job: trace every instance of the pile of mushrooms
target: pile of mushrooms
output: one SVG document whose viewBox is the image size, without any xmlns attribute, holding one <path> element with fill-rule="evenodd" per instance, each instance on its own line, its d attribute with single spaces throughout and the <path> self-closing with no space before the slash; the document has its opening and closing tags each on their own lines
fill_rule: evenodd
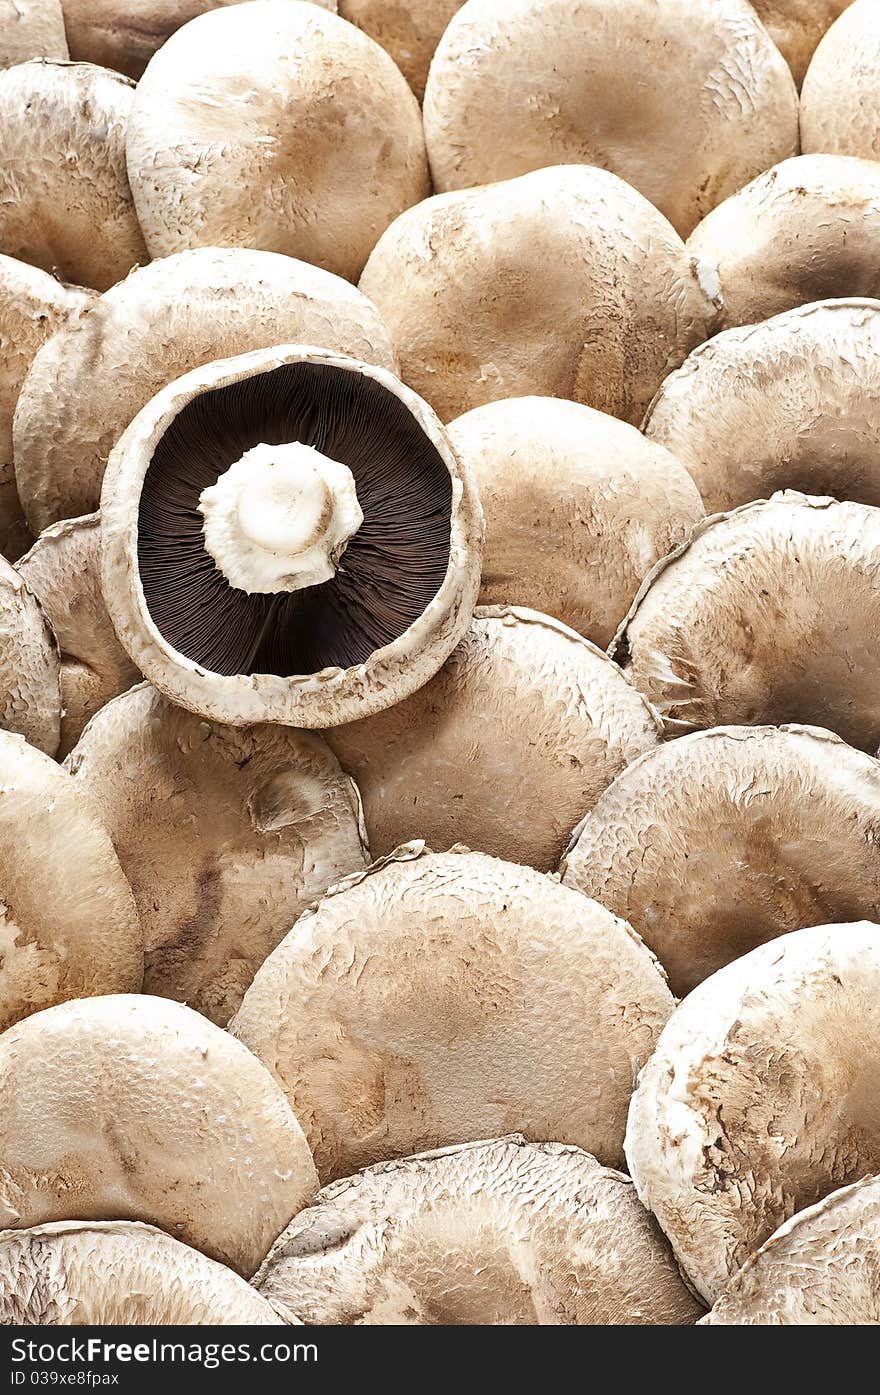
<svg viewBox="0 0 880 1395">
<path fill-rule="evenodd" d="M 854 0 L 0 0 L 0 1325 L 880 1325 L 880 205 L 880 2 Z"/>
</svg>

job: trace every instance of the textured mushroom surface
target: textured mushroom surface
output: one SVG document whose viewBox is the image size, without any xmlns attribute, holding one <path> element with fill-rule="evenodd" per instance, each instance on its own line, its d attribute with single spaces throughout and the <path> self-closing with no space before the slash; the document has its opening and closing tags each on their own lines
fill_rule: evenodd
<svg viewBox="0 0 880 1395">
<path fill-rule="evenodd" d="M 638 424 L 661 380 L 709 335 L 716 314 L 711 273 L 704 287 L 678 235 L 657 210 L 615 175 L 596 169 L 560 165 L 488 187 L 438 195 L 403 213 L 382 236 L 365 267 L 359 286 L 377 305 L 391 333 L 404 380 L 423 395 L 445 421 L 493 400 L 526 395 L 563 396 Z"/>
<path fill-rule="evenodd" d="M 65 22 L 60 0 L 0 0 L 0 68 L 10 67 L 37 58 L 64 60 L 68 58 L 68 48 L 65 33 Z"/>
<path fill-rule="evenodd" d="M 406 78 L 419 100 L 423 98 L 429 67 L 438 42 L 451 18 L 462 5 L 462 0 L 340 0 L 339 11 L 343 18 L 357 25 L 389 53 Z"/>
<path fill-rule="evenodd" d="M 554 1143 L 530 1144 L 517 1134 L 494 1141 L 471 1143 L 375 1166 L 327 1187 L 278 1239 L 254 1280 L 259 1291 L 312 1324 L 382 1325 L 681 1325 L 694 1323 L 702 1307 L 685 1286 L 660 1231 L 638 1201 L 628 1177 L 601 1166 L 582 1150 Z"/>
<path fill-rule="evenodd" d="M 418 103 L 391 57 L 361 30 L 316 6 L 279 0 L 253 0 L 250 4 L 213 9 L 178 30 L 151 60 L 137 88 L 127 139 L 128 168 L 137 209 L 151 255 L 162 256 L 195 246 L 252 246 L 293 255 L 355 280 L 380 235 L 396 215 L 428 194 L 429 177 Z"/>
<path fill-rule="evenodd" d="M 752 0 L 753 7 L 787 61 L 798 86 L 802 83 L 811 58 L 819 42 L 829 27 L 853 1 L 851 0 Z"/>
<path fill-rule="evenodd" d="M 60 660 L 56 641 L 37 601 L 17 571 L 0 556 L 0 730 L 23 735 L 31 745 L 53 756 L 59 745 L 61 721 Z"/>
<path fill-rule="evenodd" d="M 685 237 L 706 212 L 750 178 L 798 149 L 797 92 L 788 66 L 745 0 L 616 0 L 484 0 L 469 0 L 452 20 L 437 48 L 425 94 L 425 131 L 434 182 L 438 191 L 485 184 L 553 164 L 572 163 L 608 168 L 641 191 Z"/>
<path fill-rule="evenodd" d="M 838 1187 L 879 1170 L 880 1130 L 876 1105 L 876 1077 L 880 1047 L 880 925 L 864 923 L 805 928 L 755 949 L 705 980 L 676 1008 L 641 1076 L 630 1107 L 625 1154 L 639 1195 L 661 1224 L 687 1277 L 708 1302 L 714 1302 L 747 1259 L 785 1220 Z"/>
<path fill-rule="evenodd" d="M 108 455 L 129 423 L 159 390 L 186 371 L 229 355 L 294 341 L 338 351 L 393 370 L 396 366 L 389 336 L 374 306 L 350 284 L 322 270 L 277 254 L 240 248 L 194 250 L 157 261 L 137 271 L 102 296 L 91 313 L 70 324 L 41 349 L 21 389 L 14 427 L 15 464 L 24 507 L 34 529 L 96 509 Z"/>
<path fill-rule="evenodd" d="M 853 745 L 875 753 L 880 743 L 880 599 L 874 579 L 880 564 L 880 514 L 872 506 L 783 492 L 698 524 L 690 544 L 654 569 L 615 645 L 627 676 L 659 710 L 670 734 L 722 725 L 800 722 L 828 728 Z"/>
<path fill-rule="evenodd" d="M 540 873 L 460 848 L 435 854 L 414 842 L 338 887 L 305 914 L 259 970 L 230 1029 L 273 1071 L 304 1128 L 322 1181 L 346 1175 L 361 1166 L 419 1150 L 519 1131 L 532 1141 L 551 1139 L 587 1148 L 605 1165 L 619 1165 L 626 1112 L 636 1074 L 649 1055 L 674 1003 L 661 968 L 630 927 L 597 904 Z"/>
<path fill-rule="evenodd" d="M 562 865 L 563 882 L 623 917 L 636 929 L 667 970 L 673 992 L 682 997 L 709 974 L 772 937 L 810 925 L 863 918 L 880 922 L 880 763 L 818 728 L 728 727 L 682 737 L 642 756 L 618 776 L 582 823 Z"/>
<path fill-rule="evenodd" d="M 279 1087 L 256 1058 L 228 1034 L 182 1004 L 146 995 L 115 995 L 67 1003 L 33 1015 L 0 1035 L 0 1090 L 5 1103 L 0 1124 L 0 1224 L 18 1228 L 71 1219 L 140 1220 L 151 1223 L 249 1278 L 278 1234 L 317 1189 L 315 1171 L 303 1134 Z"/>
<path fill-rule="evenodd" d="M 856 0 L 832 26 L 819 45 L 808 68 L 802 89 L 800 119 L 802 147 L 805 152 L 822 151 L 871 159 L 880 159 L 880 14 L 874 0 Z"/>
<path fill-rule="evenodd" d="M 480 604 L 524 604 L 558 618 L 604 649 L 608 645 L 633 600 L 643 578 L 659 559 L 683 543 L 703 513 L 700 497 L 686 470 L 665 449 L 653 447 L 635 428 L 580 404 L 549 398 L 525 397 L 486 404 L 449 424 L 451 442 L 474 471 L 486 522 Z"/>
<path fill-rule="evenodd" d="M 172 705 L 147 685 L 142 685 L 105 706 L 92 721 L 68 761 L 69 770 L 98 811 L 111 836 L 137 900 L 145 940 L 145 991 L 182 1000 L 222 1026 L 234 1012 L 258 967 L 306 907 L 336 881 L 366 866 L 358 793 L 321 738 L 314 733 L 264 726 L 238 728 L 209 723 Z"/>
<path fill-rule="evenodd" d="M 5 1326 L 180 1325 L 283 1325 L 284 1320 L 238 1274 L 154 1227 L 137 1222 L 73 1220 L 0 1233 L 0 1323 Z"/>
<path fill-rule="evenodd" d="M 131 196 L 125 165 L 125 130 L 133 98 L 133 84 L 118 74 L 87 64 L 31 62 L 0 72 L 0 252 L 22 259 L 73 283 L 104 290 L 125 275 L 134 265 L 148 259 Z"/>
<path fill-rule="evenodd" d="M 574 827 L 623 767 L 659 742 L 657 716 L 606 655 L 559 622 L 531 610 L 491 607 L 479 609 L 463 640 L 434 679 L 409 698 L 377 716 L 331 729 L 326 735 L 343 768 L 355 778 L 361 793 L 372 855 L 382 856 L 407 839 L 422 837 L 441 851 L 458 842 L 547 871 L 555 867 Z"/>
</svg>

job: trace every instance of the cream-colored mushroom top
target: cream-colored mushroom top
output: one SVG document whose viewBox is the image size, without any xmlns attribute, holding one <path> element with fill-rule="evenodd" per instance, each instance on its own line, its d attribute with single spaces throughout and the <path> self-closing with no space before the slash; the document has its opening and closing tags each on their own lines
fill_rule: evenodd
<svg viewBox="0 0 880 1395">
<path fill-rule="evenodd" d="M 878 115 L 878 97 L 880 93 L 880 15 L 873 0 L 855 0 L 828 31 L 816 50 L 804 80 L 801 99 L 800 122 L 802 146 L 805 152 L 823 151 L 872 159 L 880 158 L 880 119 Z"/>
<path fill-rule="evenodd" d="M 0 556 L 0 730 L 25 737 L 32 746 L 51 755 L 55 754 L 59 744 L 61 720 L 60 663 L 56 639 L 35 597 L 28 588 L 19 573 Z"/>
<path fill-rule="evenodd" d="M 65 30 L 65 17 L 62 11 L 61 0 L 0 0 L 0 68 L 5 68 L 34 59 L 66 60 L 69 56 Z"/>
</svg>

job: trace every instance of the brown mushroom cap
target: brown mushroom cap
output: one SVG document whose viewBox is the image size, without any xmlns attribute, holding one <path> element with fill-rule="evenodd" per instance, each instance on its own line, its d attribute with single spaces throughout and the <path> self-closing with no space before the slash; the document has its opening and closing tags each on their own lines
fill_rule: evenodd
<svg viewBox="0 0 880 1395">
<path fill-rule="evenodd" d="M 626 1137 L 626 1157 L 640 1197 L 660 1222 L 688 1279 L 709 1303 L 714 1302 L 746 1260 L 788 1218 L 844 1184 L 879 1170 L 880 1150 L 876 1087 L 880 1040 L 880 925 L 864 923 L 805 928 L 758 947 L 702 982 L 677 1008 L 664 1030 L 633 1094 Z"/>
<path fill-rule="evenodd" d="M 0 69 L 38 58 L 65 60 L 69 57 L 65 32 L 65 20 L 60 0 L 0 0 Z"/>
<path fill-rule="evenodd" d="M 555 867 L 574 826 L 625 765 L 658 743 L 657 715 L 604 653 L 559 622 L 530 610 L 495 607 L 479 609 L 463 640 L 434 679 L 409 698 L 377 716 L 335 728 L 326 735 L 341 764 L 356 779 L 364 802 L 365 820 L 373 856 L 382 856 L 407 839 L 424 838 L 440 850 L 458 842 L 547 871 Z"/>
<path fill-rule="evenodd" d="M 156 1228 L 136 1222 L 76 1220 L 0 1232 L 0 1323 L 5 1326 L 184 1325 L 284 1325 L 284 1319 L 239 1275 Z"/>
<path fill-rule="evenodd" d="M 209 723 L 171 705 L 145 683 L 108 704 L 94 717 L 66 764 L 106 825 L 136 896 L 146 946 L 144 991 L 182 1000 L 223 1026 L 236 1010 L 258 967 L 308 905 L 336 881 L 366 866 L 358 792 L 318 734 L 268 726 L 237 728 Z"/>
<path fill-rule="evenodd" d="M 60 663 L 57 643 L 37 601 L 15 569 L 0 555 L 0 730 L 20 734 L 39 750 L 54 756 L 59 746 L 61 722 Z"/>
<path fill-rule="evenodd" d="M 753 7 L 788 63 L 799 88 L 815 49 L 829 27 L 853 0 L 752 0 Z"/>
<path fill-rule="evenodd" d="M 151 60 L 137 88 L 127 138 L 128 167 L 137 210 L 151 255 L 162 256 L 195 246 L 247 246 L 288 253 L 356 281 L 377 239 L 396 216 L 428 194 L 429 178 L 418 102 L 390 57 L 362 31 L 316 6 L 278 0 L 254 0 L 203 13 L 175 33 Z"/>
<path fill-rule="evenodd" d="M 463 0 L 340 0 L 339 11 L 343 18 L 357 25 L 389 53 L 406 78 L 419 100 L 423 98 L 430 64 L 438 42 L 451 18 L 462 7 Z"/>
<path fill-rule="evenodd" d="M 118 74 L 88 64 L 31 62 L 0 72 L 0 251 L 59 275 L 63 280 L 103 290 L 119 280 L 136 264 L 148 259 L 134 207 L 125 168 L 125 131 L 134 92 L 133 84 Z"/>
<path fill-rule="evenodd" d="M 704 512 L 698 492 L 686 470 L 664 449 L 650 445 L 634 427 L 585 406 L 553 398 L 524 397 L 485 404 L 449 424 L 450 439 L 474 472 L 487 524 L 480 599 L 482 605 L 525 604 L 556 617 L 604 649 L 608 645 L 633 600 L 642 579 L 661 557 L 684 542 Z"/>
<path fill-rule="evenodd" d="M 800 114 L 802 147 L 805 152 L 822 151 L 877 160 L 880 156 L 880 16 L 873 0 L 855 0 L 828 31 L 816 49 L 803 83 Z"/>
<path fill-rule="evenodd" d="M 401 1325 L 623 1325 L 692 1324 L 702 1308 L 688 1291 L 653 1220 L 639 1203 L 628 1177 L 599 1165 L 587 1152 L 555 1143 L 532 1144 L 515 1135 L 495 1141 L 472 1143 L 381 1164 L 326 1187 L 277 1240 L 253 1282 L 261 1293 L 314 1324 Z"/>
<path fill-rule="evenodd" d="M 148 995 L 116 995 L 66 1003 L 30 1017 L 0 1035 L 0 1082 L 4 1103 L 0 1124 L 0 1166 L 7 1181 L 0 1203 L 0 1224 L 16 1229 L 64 1219 L 145 1220 L 249 1277 L 260 1264 L 275 1237 L 316 1191 L 315 1171 L 303 1134 L 280 1089 L 255 1057 L 227 1033 L 183 1005 Z"/>
<path fill-rule="evenodd" d="M 489 187 L 436 195 L 400 216 L 380 239 L 366 266 L 359 286 L 376 303 L 391 333 L 404 380 L 423 395 L 445 421 L 493 400 L 529 395 L 563 396 L 638 424 L 662 379 L 708 336 L 716 310 L 676 232 L 640 194 L 606 171 L 568 165 L 539 171 Z"/>
<path fill-rule="evenodd" d="M 16 471 L 25 511 L 34 529 L 96 509 L 108 455 L 128 424 L 159 390 L 186 371 L 233 354 L 289 342 L 314 344 L 395 370 L 391 340 L 374 306 L 349 283 L 307 264 L 269 252 L 211 248 L 185 252 L 139 269 L 100 298 L 91 313 L 70 324 L 41 349 L 21 389 L 14 429 Z"/>
<path fill-rule="evenodd" d="M 725 331 L 692 353 L 681 368 L 666 379 L 647 414 L 643 430 L 652 442 L 666 447 L 689 470 L 709 513 L 728 510 L 788 488 L 879 506 L 880 494 L 880 302 L 872 300 L 829 300 L 791 310 L 757 325 Z"/>
<path fill-rule="evenodd" d="M 436 189 L 445 190 L 480 185 L 563 163 L 601 166 L 623 177 L 656 206 L 683 236 L 715 205 L 750 178 L 798 149 L 798 96 L 788 66 L 745 0 L 616 0 L 494 0 L 469 0 L 452 20 L 438 46 L 429 75 L 424 104 L 426 140 Z"/>
<path fill-rule="evenodd" d="M 690 543 L 661 563 L 647 579 L 614 646 L 628 679 L 657 707 L 670 734 L 714 726 L 801 723 L 829 728 L 853 746 L 875 752 L 880 744 L 880 595 L 874 581 L 880 562 L 880 511 L 866 505 L 783 492 L 697 524 Z"/>
</svg>

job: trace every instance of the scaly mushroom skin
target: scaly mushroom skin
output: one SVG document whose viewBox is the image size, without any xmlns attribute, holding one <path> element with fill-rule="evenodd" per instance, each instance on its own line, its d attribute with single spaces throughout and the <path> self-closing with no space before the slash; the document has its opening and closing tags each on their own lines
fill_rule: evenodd
<svg viewBox="0 0 880 1395">
<path fill-rule="evenodd" d="M 471 1143 L 378 1165 L 328 1186 L 279 1238 L 253 1281 L 259 1292 L 315 1325 L 350 1325 L 682 1325 L 695 1323 L 702 1306 L 688 1291 L 651 1216 L 639 1205 L 629 1178 L 601 1166 L 587 1152 L 555 1143 L 531 1144 L 517 1134 L 497 1141 Z"/>
<path fill-rule="evenodd" d="M 67 1003 L 32 1016 L 0 1035 L 0 1088 L 5 1103 L 0 1124 L 1 1225 L 17 1229 L 65 1219 L 146 1220 L 249 1278 L 279 1232 L 314 1194 L 317 1179 L 305 1139 L 279 1088 L 253 1055 L 226 1033 L 183 1005 L 147 995 L 115 995 Z"/>
<path fill-rule="evenodd" d="M 340 0 L 339 11 L 342 17 L 362 29 L 389 53 L 408 81 L 419 101 L 423 99 L 430 64 L 438 42 L 451 18 L 462 5 L 462 0 Z"/>
<path fill-rule="evenodd" d="M 76 1220 L 0 1232 L 0 1322 L 3 1326 L 204 1325 L 284 1325 L 284 1319 L 237 1274 L 154 1227 L 135 1222 Z"/>
<path fill-rule="evenodd" d="M 620 1165 L 626 1111 L 636 1073 L 649 1055 L 674 1003 L 662 970 L 632 929 L 603 908 L 540 873 L 460 848 L 434 855 L 420 842 L 405 845 L 362 875 L 342 882 L 302 917 L 257 973 L 229 1029 L 273 1071 L 303 1126 L 323 1182 L 381 1160 L 516 1129 L 533 1141 L 552 1139 L 587 1148 L 605 1165 Z"/>
<path fill-rule="evenodd" d="M 93 719 L 66 764 L 106 825 L 136 897 L 146 945 L 144 991 L 183 1000 L 222 1027 L 236 1011 L 255 971 L 305 908 L 334 882 L 366 866 L 358 791 L 317 734 L 276 727 L 237 728 L 212 724 L 176 708 L 145 684 L 107 704 Z"/>
<path fill-rule="evenodd" d="M 454 446 L 473 469 L 487 523 L 480 600 L 481 605 L 523 604 L 556 617 L 602 648 L 608 646 L 648 571 L 670 551 L 683 543 L 704 513 L 698 491 L 684 468 L 664 449 L 654 448 L 635 428 L 580 404 L 549 398 L 528 397 L 489 403 L 449 423 L 449 434 Z"/>
<path fill-rule="evenodd" d="M 134 93 L 133 84 L 118 74 L 88 64 L 31 62 L 0 72 L 0 250 L 76 284 L 103 291 L 148 257 L 132 201 L 125 165 L 125 132 Z"/>
<path fill-rule="evenodd" d="M 752 0 L 753 7 L 788 63 L 796 83 L 800 87 L 815 49 L 829 27 L 853 1 L 851 0 Z"/>
<path fill-rule="evenodd" d="M 69 56 L 65 30 L 65 22 L 60 0 L 0 0 L 0 69 L 9 67 L 34 59 L 66 60 Z"/>
<path fill-rule="evenodd" d="M 61 723 L 60 658 L 56 640 L 37 601 L 17 571 L 0 555 L 0 730 L 18 734 L 39 750 L 54 756 L 59 746 Z"/>
<path fill-rule="evenodd" d="M 832 26 L 816 49 L 803 83 L 800 112 L 801 139 L 804 152 L 822 151 L 877 160 L 880 156 L 880 117 L 877 110 L 880 93 L 880 18 L 874 0 L 856 0 Z"/>
<path fill-rule="evenodd" d="M 640 194 L 607 171 L 569 165 L 540 170 L 493 186 L 438 195 L 405 212 L 382 236 L 365 267 L 359 286 L 376 304 L 391 333 L 404 379 L 447 421 L 493 400 L 529 395 L 562 396 L 638 424 L 661 380 L 710 334 L 715 315 L 713 271 L 703 285 L 675 230 Z"/>
<path fill-rule="evenodd" d="M 601 166 L 635 186 L 685 237 L 706 212 L 757 173 L 798 150 L 797 90 L 785 61 L 745 0 L 616 0 L 476 0 L 469 0 L 452 20 L 438 46 L 428 79 L 424 107 L 426 139 L 435 187 L 441 191 L 481 185 L 560 163 Z"/>
<path fill-rule="evenodd" d="M 152 256 L 162 256 L 196 246 L 247 246 L 288 253 L 355 281 L 380 235 L 398 214 L 427 195 L 430 186 L 419 107 L 401 72 L 382 48 L 355 27 L 315 6 L 281 0 L 253 0 L 204 13 L 173 35 L 150 62 L 137 88 L 127 138 L 128 168 L 138 214 Z"/>
</svg>

